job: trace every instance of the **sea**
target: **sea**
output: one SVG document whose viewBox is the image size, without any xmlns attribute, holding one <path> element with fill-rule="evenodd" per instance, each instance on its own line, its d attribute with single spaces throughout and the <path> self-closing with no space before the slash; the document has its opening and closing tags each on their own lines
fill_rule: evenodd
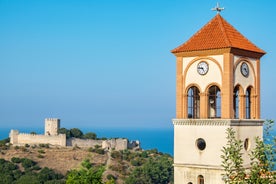
<svg viewBox="0 0 276 184">
<path fill-rule="evenodd" d="M 86 127 L 84 128 L 78 128 L 84 133 L 91 132 L 96 133 L 97 137 L 100 138 L 126 138 L 131 141 L 136 141 L 137 139 L 140 143 L 142 149 L 145 150 L 156 149 L 160 152 L 168 154 L 172 156 L 173 156 L 173 127 L 169 128 L 156 128 L 158 129 L 150 128 L 90 128 Z M 15 129 L 17 130 L 21 133 L 26 133 L 35 132 L 38 134 L 44 134 L 44 128 L 28 127 L 21 127 L 23 128 L 19 128 Z M 0 140 L 4 139 L 9 137 L 9 133 L 11 129 L 12 128 L 0 128 Z"/>
<path fill-rule="evenodd" d="M 86 127 L 82 128 L 78 128 L 84 133 L 91 132 L 96 133 L 98 138 L 126 138 L 131 141 L 135 141 L 136 140 L 140 141 L 141 148 L 144 150 L 156 149 L 160 152 L 164 153 L 169 154 L 173 157 L 173 142 L 174 136 L 173 127 L 163 128 L 107 128 L 93 128 Z M 16 129 L 21 133 L 26 133 L 35 132 L 38 134 L 44 134 L 44 128 L 32 127 L 24 127 Z M 11 128 L 0 128 L 0 140 L 8 138 Z M 271 131 L 271 136 L 276 136 L 276 127 Z"/>
</svg>

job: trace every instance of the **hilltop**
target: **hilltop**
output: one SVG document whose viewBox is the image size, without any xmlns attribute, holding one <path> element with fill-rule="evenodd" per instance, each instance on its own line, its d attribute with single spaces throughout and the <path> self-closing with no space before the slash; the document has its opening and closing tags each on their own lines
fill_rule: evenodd
<svg viewBox="0 0 276 184">
<path fill-rule="evenodd" d="M 168 180 L 172 180 L 173 176 L 172 161 L 172 156 L 158 152 L 156 149 L 144 151 L 140 150 L 125 150 L 117 151 L 113 150 L 107 151 L 97 147 L 92 148 L 66 147 L 50 147 L 46 144 L 42 144 L 37 146 L 31 146 L 27 145 L 19 147 L 20 146 L 11 146 L 1 147 L 1 151 L 0 158 L 11 161 L 15 158 L 27 158 L 34 161 L 40 168 L 46 167 L 54 170 L 55 172 L 66 176 L 70 170 L 80 169 L 84 160 L 89 161 L 93 167 L 103 166 L 105 170 L 102 176 L 103 181 L 106 182 L 111 178 L 115 179 L 115 183 L 119 184 L 126 183 L 125 178 L 132 178 L 128 181 L 138 179 L 135 173 L 137 170 L 146 169 L 146 167 L 151 167 L 155 164 L 160 164 L 162 160 L 165 160 L 166 167 L 162 167 L 165 172 L 169 173 Z M 139 176 L 145 179 L 148 176 Z M 19 164 L 19 169 L 24 170 Z M 162 170 L 157 172 L 162 173 Z"/>
</svg>

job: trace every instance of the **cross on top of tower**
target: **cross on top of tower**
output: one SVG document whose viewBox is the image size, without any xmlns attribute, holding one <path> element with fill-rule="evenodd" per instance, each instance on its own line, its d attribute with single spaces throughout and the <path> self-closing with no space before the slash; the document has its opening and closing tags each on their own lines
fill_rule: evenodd
<svg viewBox="0 0 276 184">
<path fill-rule="evenodd" d="M 217 4 L 214 8 L 210 9 L 213 11 L 217 11 L 217 13 L 220 13 L 223 9 L 224 11 L 224 7 L 220 7 L 218 1 Z"/>
</svg>

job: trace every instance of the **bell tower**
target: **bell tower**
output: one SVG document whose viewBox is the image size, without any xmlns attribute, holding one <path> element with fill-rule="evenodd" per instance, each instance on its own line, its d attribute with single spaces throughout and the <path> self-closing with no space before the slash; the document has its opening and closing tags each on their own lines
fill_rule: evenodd
<svg viewBox="0 0 276 184">
<path fill-rule="evenodd" d="M 174 129 L 174 184 L 223 184 L 222 176 L 223 170 L 221 163 L 222 147 L 226 145 L 226 129 L 230 127 L 236 131 L 236 136 L 244 142 L 244 153 L 248 152 L 254 147 L 254 138 L 258 136 L 262 137 L 263 131 L 262 126 L 264 121 L 260 119 L 260 58 L 266 53 L 256 46 L 240 33 L 231 25 L 218 13 L 215 17 L 211 20 L 189 39 L 188 41 L 171 51 L 176 57 L 176 117 L 173 121 Z M 244 154 L 244 167 L 250 167 L 250 159 Z"/>
</svg>

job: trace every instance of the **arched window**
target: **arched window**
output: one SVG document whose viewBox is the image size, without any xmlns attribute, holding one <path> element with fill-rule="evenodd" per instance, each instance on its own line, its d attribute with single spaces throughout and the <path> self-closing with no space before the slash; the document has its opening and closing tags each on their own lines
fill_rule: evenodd
<svg viewBox="0 0 276 184">
<path fill-rule="evenodd" d="M 188 93 L 188 118 L 199 118 L 200 101 L 199 91 L 197 87 L 193 86 L 189 88 Z"/>
<path fill-rule="evenodd" d="M 204 184 L 204 177 L 201 175 L 199 175 L 198 178 L 198 184 Z"/>
<path fill-rule="evenodd" d="M 246 119 L 250 119 L 251 117 L 251 88 L 249 88 L 251 87 L 247 88 L 246 93 L 246 97 L 245 95 L 246 99 L 246 108 L 245 106 L 246 112 Z"/>
<path fill-rule="evenodd" d="M 221 94 L 220 89 L 216 86 L 212 86 L 209 88 L 208 95 L 208 102 L 209 118 L 220 118 L 221 116 Z"/>
<path fill-rule="evenodd" d="M 239 117 L 239 87 L 237 87 L 239 86 L 235 87 L 234 91 L 233 102 L 234 116 L 235 119 L 238 119 Z"/>
</svg>

